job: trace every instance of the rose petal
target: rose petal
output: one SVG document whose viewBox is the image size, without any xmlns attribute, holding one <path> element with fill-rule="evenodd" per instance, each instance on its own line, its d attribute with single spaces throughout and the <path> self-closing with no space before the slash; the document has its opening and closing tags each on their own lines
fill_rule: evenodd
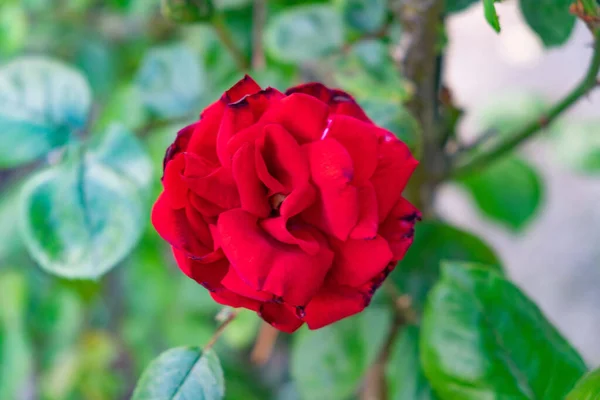
<svg viewBox="0 0 600 400">
<path fill-rule="evenodd" d="M 288 333 L 292 333 L 298 329 L 304 322 L 298 318 L 294 308 L 284 304 L 275 303 L 271 302 L 272 303 L 264 303 L 261 305 L 258 313 L 264 320 L 279 330 Z"/>
<path fill-rule="evenodd" d="M 235 293 L 248 298 L 260 301 L 269 301 L 273 300 L 273 295 L 269 293 L 261 291 L 256 290 L 252 288 L 245 282 L 241 279 L 237 273 L 234 268 L 229 268 L 229 270 L 224 276 L 221 283 L 225 288 Z"/>
<path fill-rule="evenodd" d="M 203 165 L 203 160 L 192 154 L 185 154 L 186 165 L 183 180 L 190 190 L 199 196 L 225 209 L 235 208 L 240 206 L 240 199 L 237 187 L 232 175 L 232 171 L 224 167 L 219 167 L 211 171 Z M 209 174 L 204 175 L 209 170 Z"/>
<path fill-rule="evenodd" d="M 213 163 L 213 164 L 218 162 L 216 150 L 217 135 L 222 121 L 225 106 L 222 102 L 217 101 L 202 112 L 200 121 L 196 125 L 187 147 L 186 150 L 188 153 L 192 153 Z"/>
<path fill-rule="evenodd" d="M 245 76 L 222 95 L 221 101 L 227 104 L 237 102 L 246 96 L 259 92 L 261 88 L 249 75 L 245 75 Z"/>
<path fill-rule="evenodd" d="M 333 139 L 327 137 L 326 139 L 308 144 L 303 146 L 309 161 L 312 179 L 318 188 L 317 198 L 313 205 L 302 213 L 303 218 L 309 223 L 329 234 L 334 236 L 341 240 L 346 240 L 350 232 L 358 222 L 359 207 L 357 189 L 350 184 L 353 174 L 352 161 L 348 153 L 340 143 Z"/>
<path fill-rule="evenodd" d="M 237 308 L 241 307 L 258 312 L 261 302 L 248 298 L 244 297 L 226 289 L 221 289 L 219 290 L 210 292 L 211 297 L 218 303 L 223 305 L 232 307 Z"/>
<path fill-rule="evenodd" d="M 277 296 L 282 297 L 288 302 L 295 305 L 303 305 L 314 295 L 322 283 L 331 265 L 333 254 L 329 248 L 324 237 L 315 232 L 311 232 L 319 242 L 321 246 L 319 253 L 312 257 L 296 246 L 282 243 L 272 237 L 260 227 L 256 217 L 240 209 L 234 209 L 219 215 L 218 226 L 221 238 L 222 249 L 242 280 L 248 283 L 253 289 L 267 291 Z"/>
<path fill-rule="evenodd" d="M 352 160 L 354 173 L 353 182 L 359 185 L 368 180 L 373 174 L 377 166 L 378 158 L 378 139 L 374 130 L 375 126 L 348 116 L 338 115 L 332 117 L 329 126 L 327 137 L 332 138 L 339 142 L 346 150 L 349 154 Z"/>
<path fill-rule="evenodd" d="M 362 293 L 355 289 L 344 287 L 327 286 L 322 288 L 319 292 L 308 304 L 305 308 L 305 321 L 311 330 L 318 329 L 337 321 L 360 312 L 368 305 L 369 299 Z"/>
<path fill-rule="evenodd" d="M 388 241 L 391 250 L 393 254 L 394 260 L 401 260 L 412 243 L 414 238 L 414 225 L 420 218 L 420 212 L 410 203 L 405 198 L 400 198 L 384 222 L 380 226 L 379 231 L 380 235 Z"/>
<path fill-rule="evenodd" d="M 189 277 L 193 279 L 203 286 L 210 290 L 215 290 L 221 287 L 221 281 L 227 273 L 229 269 L 229 262 L 221 252 L 221 259 L 211 263 L 204 263 L 191 259 L 183 252 L 173 248 L 173 253 L 176 261 L 180 269 Z"/>
<path fill-rule="evenodd" d="M 319 100 L 311 96 L 300 93 L 295 93 L 286 97 L 273 107 L 266 111 L 260 120 L 263 124 L 276 123 L 280 124 L 289 132 L 294 136 L 299 143 L 312 142 L 320 138 L 327 124 L 327 118 L 329 110 L 326 104 Z"/>
<path fill-rule="evenodd" d="M 287 244 L 298 245 L 303 251 L 312 256 L 316 255 L 319 253 L 321 245 L 309 232 L 307 229 L 301 229 L 301 228 L 289 230 L 287 218 L 282 217 L 275 218 L 270 218 L 260 221 L 260 225 L 266 232 L 279 241 Z"/>
<path fill-rule="evenodd" d="M 199 121 L 187 126 L 179 131 L 174 142 L 167 148 L 163 162 L 163 172 L 166 168 L 167 163 L 181 152 L 185 152 L 187 148 L 193 133 L 201 123 Z"/>
<path fill-rule="evenodd" d="M 362 239 L 358 240 L 350 239 L 344 242 L 332 241 L 332 246 L 335 252 L 335 257 L 333 265 L 328 278 L 341 285 L 353 287 L 358 287 L 368 282 L 385 269 L 392 259 L 393 255 L 387 242 L 383 237 L 378 236 L 374 239 L 368 240 Z"/>
<path fill-rule="evenodd" d="M 377 235 L 378 225 L 378 221 L 377 200 L 375 192 L 371 183 L 367 182 L 365 184 L 357 188 L 359 209 L 358 217 L 358 221 L 357 223 L 350 233 L 350 238 L 355 239 L 373 239 Z"/>
<path fill-rule="evenodd" d="M 186 205 L 189 188 L 183 177 L 183 173 L 185 169 L 185 163 L 186 165 L 184 154 L 179 154 L 166 165 L 162 182 L 165 190 L 164 193 L 169 202 L 171 208 L 176 209 L 184 208 Z"/>
<path fill-rule="evenodd" d="M 266 218 L 271 212 L 267 197 L 267 190 L 258 177 L 255 165 L 255 149 L 253 144 L 247 143 L 234 154 L 232 165 L 233 176 L 238 188 L 240 198 L 241 208 L 259 217 Z"/>
<path fill-rule="evenodd" d="M 387 216 L 394 205 L 398 202 L 405 187 L 410 177 L 418 165 L 418 161 L 415 160 L 407 146 L 387 131 L 380 129 L 379 144 L 379 161 L 376 170 L 371 178 L 371 182 L 375 190 L 378 202 L 379 221 L 382 222 Z"/>
</svg>

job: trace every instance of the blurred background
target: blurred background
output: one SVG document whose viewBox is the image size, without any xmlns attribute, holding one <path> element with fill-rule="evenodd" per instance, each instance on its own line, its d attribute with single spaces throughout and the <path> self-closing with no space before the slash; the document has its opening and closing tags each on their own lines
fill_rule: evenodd
<svg viewBox="0 0 600 400">
<path fill-rule="evenodd" d="M 181 127 L 197 118 L 202 108 L 215 100 L 247 70 L 262 85 L 283 89 L 301 82 L 315 80 L 346 89 L 358 99 L 375 121 L 391 130 L 410 145 L 415 145 L 415 123 L 399 106 L 410 90 L 398 74 L 390 48 L 403 34 L 385 12 L 385 0 L 368 2 L 275 0 L 262 3 L 264 14 L 254 12 L 250 0 L 214 0 L 217 17 L 210 23 L 177 24 L 163 16 L 159 0 L 2 0 L 0 7 L 0 68 L 27 55 L 50 57 L 80 71 L 92 88 L 91 124 L 86 128 L 92 138 L 106 132 L 128 131 L 141 142 L 140 172 L 153 170 L 148 190 L 136 211 L 125 207 L 118 216 L 134 231 L 120 259 L 105 267 L 107 273 L 97 280 L 73 280 L 49 274 L 57 262 L 40 262 L 39 249 L 22 239 L 23 185 L 37 169 L 64 156 L 59 150 L 42 159 L 0 165 L 0 399 L 127 399 L 144 367 L 164 349 L 185 345 L 204 345 L 213 334 L 219 308 L 204 289 L 178 271 L 168 248 L 148 223 L 151 203 L 159 192 L 163 153 Z M 499 178 L 507 192 L 488 194 L 483 183 L 474 181 L 445 185 L 440 191 L 435 206 L 444 219 L 483 238 L 495 250 L 513 280 L 532 297 L 592 366 L 600 364 L 600 345 L 596 339 L 600 326 L 599 212 L 600 187 L 600 91 L 589 96 L 522 151 L 525 164 Z M 507 129 L 532 117 L 569 91 L 585 73 L 590 55 L 591 34 L 579 22 L 565 46 L 546 48 L 524 19 L 516 1 L 508 0 L 497 6 L 503 29 L 499 36 L 486 24 L 480 3 L 467 1 L 447 17 L 444 43 L 447 47 L 444 77 L 457 105 L 467 111 L 459 126 L 459 136 L 470 140 L 490 127 Z M 273 357 L 264 367 L 251 364 L 249 355 L 261 323 L 252 312 L 242 311 L 217 346 L 227 379 L 227 399 L 299 399 L 289 368 L 290 336 L 280 335 Z M 0 155 L 6 154 L 12 139 L 0 131 Z M 489 213 L 491 196 L 498 209 L 508 210 L 509 216 Z M 170 9 L 171 17 L 184 20 L 189 17 Z M 259 42 L 259 58 L 249 56 Z"/>
</svg>

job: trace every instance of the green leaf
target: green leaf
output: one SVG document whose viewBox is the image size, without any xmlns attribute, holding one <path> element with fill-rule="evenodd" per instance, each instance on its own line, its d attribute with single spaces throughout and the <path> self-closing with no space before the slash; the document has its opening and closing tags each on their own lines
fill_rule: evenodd
<svg viewBox="0 0 600 400">
<path fill-rule="evenodd" d="M 569 9 L 573 1 L 571 0 L 520 0 L 520 7 L 524 17 L 529 26 L 533 29 L 540 38 L 546 47 L 550 47 L 559 46 L 565 43 L 569 38 L 575 25 L 576 17 L 570 13 Z"/>
<path fill-rule="evenodd" d="M 386 374 L 388 385 L 389 400 L 437 400 L 438 398 L 433 391 L 427 379 L 424 374 L 419 357 L 419 339 L 420 329 L 418 326 L 410 325 L 403 328 L 402 332 L 393 349 L 392 355 L 387 365 Z"/>
<path fill-rule="evenodd" d="M 0 265 L 6 259 L 23 249 L 23 242 L 19 234 L 18 225 L 18 214 L 14 211 L 20 207 L 20 191 L 22 187 L 22 182 L 15 182 L 5 183 L 1 190 L 2 194 L 0 197 L 0 237 L 4 238 L 0 242 Z"/>
<path fill-rule="evenodd" d="M 91 104 L 90 88 L 84 78 L 76 71 L 58 62 L 38 57 L 24 57 L 11 62 L 0 68 L 0 130 L 2 134 L 2 146 L 0 146 L 0 167 L 12 167 L 29 162 L 46 154 L 54 148 L 66 144 L 72 131 L 83 129 L 86 123 Z"/>
<path fill-rule="evenodd" d="M 494 252 L 487 244 L 477 237 L 471 234 L 440 222 L 427 221 L 418 223 L 415 228 L 415 237 L 412 245 L 404 258 L 392 273 L 391 277 L 401 292 L 410 295 L 418 309 L 422 308 L 429 290 L 439 277 L 441 261 L 469 261 L 487 264 L 496 270 L 500 270 L 500 261 Z"/>
<path fill-rule="evenodd" d="M 437 393 L 443 398 L 463 400 L 493 398 L 516 399 L 563 399 L 586 370 L 585 364 L 573 348 L 547 320 L 537 306 L 514 285 L 495 271 L 472 264 L 448 263 L 443 268 L 442 280 L 434 287 L 429 297 L 422 325 L 421 344 L 421 357 L 426 375 Z"/>
<path fill-rule="evenodd" d="M 573 121 L 561 121 L 553 125 L 551 137 L 554 151 L 558 160 L 580 173 L 594 175 L 600 173 L 600 135 L 597 134 L 598 121 L 588 120 L 586 121 L 577 120 Z"/>
<path fill-rule="evenodd" d="M 95 279 L 102 275 L 123 259 L 132 249 L 137 242 L 146 219 L 142 212 L 142 205 L 134 186 L 107 167 L 91 162 L 83 164 L 79 162 L 55 167 L 41 172 L 30 179 L 23 190 L 22 231 L 25 243 L 32 257 L 48 272 L 68 278 Z"/>
<path fill-rule="evenodd" d="M 152 162 L 143 145 L 134 134 L 119 124 L 113 124 L 107 130 L 103 136 L 101 142 L 90 155 L 91 159 L 110 167 L 121 176 L 126 178 L 131 182 L 138 187 L 143 195 L 147 195 L 150 189 L 153 178 L 153 173 Z"/>
<path fill-rule="evenodd" d="M 597 369 L 585 375 L 580 381 L 579 380 L 573 390 L 570 392 L 566 398 L 566 400 L 597 400 L 600 396 L 600 369 Z"/>
<path fill-rule="evenodd" d="M 472 5 L 478 2 L 480 0 L 447 0 L 446 3 L 446 11 L 449 13 L 457 13 L 462 11 L 466 9 Z"/>
<path fill-rule="evenodd" d="M 172 400 L 195 399 L 211 400 L 223 398 L 225 389 L 223 373 L 217 355 L 211 350 L 205 352 L 197 347 L 182 347 L 169 350 L 163 353 L 148 366 L 139 381 L 131 400 Z"/>
<path fill-rule="evenodd" d="M 11 54 L 21 48 L 27 37 L 29 25 L 27 15 L 21 6 L 17 4 L 6 4 L 1 6 L 0 7 L 0 54 L 5 55 Z"/>
<path fill-rule="evenodd" d="M 497 0 L 483 0 L 484 10 L 484 14 L 486 19 L 496 32 L 500 32 L 501 29 L 498 16 L 494 4 Z"/>
<path fill-rule="evenodd" d="M 306 6 L 291 7 L 276 15 L 267 25 L 265 40 L 266 48 L 273 57 L 281 61 L 292 63 L 309 61 L 329 55 L 342 46 L 344 35 L 341 15 L 332 7 L 325 5 L 312 5 Z"/>
<path fill-rule="evenodd" d="M 15 399 L 20 398 L 20 394 L 25 388 L 32 372 L 33 360 L 31 346 L 27 338 L 25 327 L 28 290 L 24 276 L 12 271 L 3 271 L 0 275 L 0 321 L 0 399 Z"/>
<path fill-rule="evenodd" d="M 461 182 L 472 196 L 479 209 L 488 217 L 514 231 L 521 231 L 535 215 L 542 201 L 543 193 L 543 186 L 540 176 L 530 164 L 515 156 L 511 155 L 495 162 L 481 171 L 463 178 Z"/>
<path fill-rule="evenodd" d="M 410 148 L 415 150 L 417 143 L 420 132 L 420 126 L 418 122 L 401 104 L 388 102 L 372 101 L 361 101 L 361 105 L 369 117 L 378 125 L 388 130 L 405 143 Z"/>
<path fill-rule="evenodd" d="M 213 14 L 214 8 L 212 0 L 162 0 L 162 13 L 168 18 L 180 23 L 189 23 L 205 21 L 209 20 Z"/>
<path fill-rule="evenodd" d="M 387 10 L 387 0 L 337 0 L 341 9 L 343 17 L 348 26 L 359 31 L 372 33 L 380 29 L 385 21 Z"/>
<path fill-rule="evenodd" d="M 143 60 L 137 77 L 137 81 L 143 101 L 148 109 L 156 115 L 167 118 L 173 118 L 183 116 L 197 111 L 199 102 L 205 90 L 206 79 L 204 70 L 198 55 L 190 48 L 182 44 L 176 44 L 168 46 L 157 47 L 150 50 Z"/>
<path fill-rule="evenodd" d="M 142 101 L 140 91 L 137 86 L 130 84 L 116 88 L 107 101 L 105 107 L 102 111 L 94 127 L 101 130 L 107 129 L 116 121 L 131 130 L 135 130 L 143 126 L 147 121 L 149 116 Z"/>
<path fill-rule="evenodd" d="M 91 86 L 95 96 L 100 97 L 104 99 L 112 93 L 116 82 L 118 61 L 116 56 L 114 50 L 108 42 L 94 38 L 83 37 L 77 45 L 75 52 L 75 62 L 77 66 L 85 75 Z"/>
<path fill-rule="evenodd" d="M 361 378 L 377 355 L 385 338 L 391 323 L 388 311 L 384 309 L 371 307 L 360 314 L 315 331 L 302 330 L 294 336 L 291 365 L 292 376 L 303 398 L 314 400 L 345 399 L 355 391 L 360 383 Z"/>
</svg>

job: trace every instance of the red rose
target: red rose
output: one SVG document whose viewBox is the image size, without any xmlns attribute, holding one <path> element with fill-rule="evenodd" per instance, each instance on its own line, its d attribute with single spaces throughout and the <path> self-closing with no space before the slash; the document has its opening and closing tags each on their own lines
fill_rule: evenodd
<svg viewBox="0 0 600 400">
<path fill-rule="evenodd" d="M 400 195 L 417 164 L 406 145 L 389 132 L 373 124 L 351 96 L 342 91 L 329 89 L 318 82 L 291 88 L 284 94 L 272 88 L 262 89 L 247 75 L 203 112 L 199 121 L 181 130 L 167 151 L 164 162 L 163 191 L 153 209 L 152 220 L 157 231 L 171 245 L 180 270 L 208 289 L 217 303 L 254 310 L 267 322 L 284 332 L 293 332 L 306 322 L 311 329 L 316 329 L 361 311 L 368 305 L 374 292 L 405 253 L 413 240 L 414 225 L 420 213 Z"/>
</svg>

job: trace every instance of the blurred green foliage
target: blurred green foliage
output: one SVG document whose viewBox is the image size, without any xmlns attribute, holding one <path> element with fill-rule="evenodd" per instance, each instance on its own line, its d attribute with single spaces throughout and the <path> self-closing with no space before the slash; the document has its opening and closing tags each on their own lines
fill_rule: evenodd
<svg viewBox="0 0 600 400">
<path fill-rule="evenodd" d="M 350 91 L 373 119 L 416 150 L 422 133 L 418 122 L 402 104 L 412 96 L 414 89 L 399 75 L 392 48 L 404 35 L 386 0 L 274 0 L 261 2 L 245 0 L 3 0 L 0 11 L 0 400 L 110 400 L 130 398 L 141 372 L 150 364 L 134 397 L 141 400 L 160 392 L 159 398 L 172 398 L 174 391 L 194 399 L 200 391 L 209 399 L 221 397 L 223 373 L 227 399 L 353 399 L 395 320 L 393 296 L 381 289 L 366 312 L 315 332 L 303 330 L 292 337 L 282 335 L 267 366 L 254 366 L 248 357 L 261 321 L 252 312 L 241 311 L 214 349 L 220 360 L 196 347 L 207 343 L 217 327 L 215 316 L 220 308 L 204 289 L 178 271 L 168 247 L 147 223 L 152 200 L 159 194 L 163 153 L 181 127 L 198 118 L 199 112 L 248 71 L 261 85 L 284 88 L 314 79 Z M 484 240 L 438 220 L 420 223 L 412 249 L 390 278 L 397 290 L 412 297 L 417 318 L 395 340 L 386 372 L 390 397 L 397 400 L 451 398 L 477 398 L 508 387 L 517 390 L 513 382 L 502 381 L 515 362 L 523 384 L 538 385 L 518 398 L 540 397 L 539 382 L 554 381 L 548 392 L 562 397 L 586 368 L 528 299 L 501 275 L 501 262 Z M 484 215 L 515 233 L 526 229 L 543 204 L 544 185 L 534 165 L 512 154 L 486 170 L 458 181 Z M 600 171 L 600 148 L 595 121 L 563 121 L 555 127 L 551 140 L 561 160 L 588 175 Z M 565 43 L 576 19 L 566 11 L 570 0 L 519 1 L 527 22 L 547 47 Z M 548 108 L 540 99 L 510 97 L 505 101 L 495 99 L 479 118 L 481 127 L 492 131 L 488 144 L 495 143 Z M 461 12 L 479 0 L 447 0 L 446 13 Z M 264 19 L 257 28 L 254 4 L 266 6 Z M 545 372 L 531 366 L 551 359 L 556 368 Z M 494 1 L 486 1 L 488 17 L 497 26 Z M 497 338 L 519 338 L 506 349 L 498 348 Z M 251 61 L 260 47 L 265 65 Z M 463 267 L 461 261 L 484 263 L 487 267 Z M 438 332 L 461 339 L 448 345 Z M 591 384 L 584 381 L 576 390 L 587 391 Z M 440 273 L 442 261 L 454 262 Z M 542 344 L 532 331 L 543 333 Z M 460 355 L 477 361 L 473 366 Z"/>
</svg>

